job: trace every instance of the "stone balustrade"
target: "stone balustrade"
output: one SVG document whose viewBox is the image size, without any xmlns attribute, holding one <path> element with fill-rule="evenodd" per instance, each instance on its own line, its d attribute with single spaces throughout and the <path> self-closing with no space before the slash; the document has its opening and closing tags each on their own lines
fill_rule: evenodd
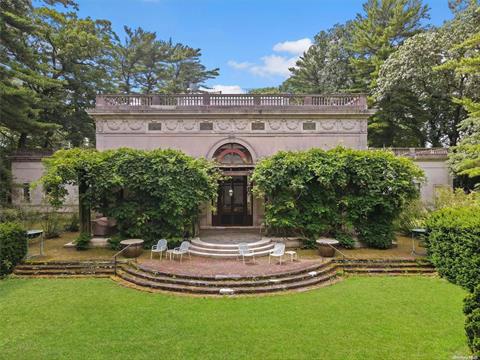
<svg viewBox="0 0 480 360">
<path fill-rule="evenodd" d="M 120 94 L 112 95 L 97 95 L 96 100 L 96 110 L 105 109 L 133 110 L 154 109 L 158 110 L 165 109 L 179 109 L 186 108 L 190 109 L 219 108 L 244 108 L 297 109 L 301 108 L 313 110 L 326 110 L 333 111 L 337 110 L 358 111 L 365 111 L 368 109 L 366 95 L 362 94 L 311 95 L 274 94 L 270 95 L 262 94 L 214 94 L 207 93 L 203 94 L 134 94 L 124 95 Z"/>
</svg>

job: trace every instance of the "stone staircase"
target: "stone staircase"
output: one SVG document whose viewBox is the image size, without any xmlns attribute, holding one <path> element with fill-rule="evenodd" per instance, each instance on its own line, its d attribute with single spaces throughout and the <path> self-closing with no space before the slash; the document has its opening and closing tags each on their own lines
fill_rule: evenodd
<svg viewBox="0 0 480 360">
<path fill-rule="evenodd" d="M 26 277 L 109 277 L 123 285 L 141 290 L 152 291 L 161 291 L 207 295 L 231 295 L 272 293 L 292 290 L 307 289 L 334 283 L 342 278 L 337 275 L 350 274 L 401 276 L 408 275 L 432 275 L 436 274 L 434 267 L 427 260 L 401 259 L 329 259 L 322 262 L 307 261 L 299 267 L 272 274 L 238 275 L 222 275 L 180 274 L 172 270 L 161 271 L 135 262 L 119 261 L 117 265 L 117 274 L 114 273 L 114 263 L 110 261 L 28 261 L 17 266 L 14 270 L 15 276 Z"/>
<path fill-rule="evenodd" d="M 105 277 L 111 277 L 114 273 L 114 263 L 111 261 L 28 261 L 16 266 L 13 272 L 16 276 L 35 277 L 68 277 L 72 276 Z"/>
<path fill-rule="evenodd" d="M 269 293 L 312 287 L 333 282 L 337 274 L 336 264 L 331 261 L 313 264 L 303 268 L 284 272 L 280 274 L 248 276 L 222 275 L 210 276 L 194 275 L 182 275 L 156 271 L 135 263 L 122 264 L 117 271 L 116 280 L 125 285 L 143 290 L 155 290 L 208 295 L 227 295 Z"/>
<path fill-rule="evenodd" d="M 353 259 L 337 260 L 335 261 L 339 267 L 343 268 L 344 272 L 348 274 L 384 275 L 432 275 L 436 274 L 436 271 L 432 264 L 426 260 L 416 260 L 407 258 L 405 259 Z"/>
<path fill-rule="evenodd" d="M 191 255 L 200 256 L 223 259 L 227 259 L 236 258 L 238 255 L 238 244 L 234 243 L 228 243 L 210 242 L 204 241 L 199 238 L 192 239 L 192 245 L 190 249 Z M 269 238 L 262 238 L 259 240 L 248 242 L 250 249 L 254 251 L 256 257 L 267 256 L 274 246 L 274 245 Z"/>
</svg>

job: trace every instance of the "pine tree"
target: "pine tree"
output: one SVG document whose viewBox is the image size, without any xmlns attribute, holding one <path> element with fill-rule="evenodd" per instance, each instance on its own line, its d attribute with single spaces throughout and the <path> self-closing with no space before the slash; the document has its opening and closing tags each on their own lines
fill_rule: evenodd
<svg viewBox="0 0 480 360">
<path fill-rule="evenodd" d="M 356 88 L 361 91 L 366 91 L 375 87 L 380 68 L 384 61 L 408 38 L 426 29 L 422 23 L 422 19 L 429 19 L 428 6 L 422 4 L 422 0 L 368 0 L 363 6 L 364 14 L 357 14 L 352 26 L 352 40 L 350 47 L 355 54 L 351 61 L 355 71 Z"/>
</svg>

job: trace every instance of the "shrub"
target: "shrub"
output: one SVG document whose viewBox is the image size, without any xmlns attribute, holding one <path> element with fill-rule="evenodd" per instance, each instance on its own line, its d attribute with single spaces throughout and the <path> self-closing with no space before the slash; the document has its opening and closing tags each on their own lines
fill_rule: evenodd
<svg viewBox="0 0 480 360">
<path fill-rule="evenodd" d="M 126 239 L 126 237 L 119 235 L 121 234 L 117 234 L 115 235 L 114 235 L 109 238 L 108 238 L 107 242 L 109 246 L 112 250 L 120 250 L 121 246 L 120 243 L 121 241 Z"/>
<path fill-rule="evenodd" d="M 90 234 L 86 233 L 81 233 L 77 238 L 75 241 L 75 245 L 77 250 L 87 250 L 89 247 L 91 238 Z"/>
<path fill-rule="evenodd" d="M 474 192 L 466 193 L 463 189 L 459 188 L 453 189 L 449 187 L 443 187 L 436 190 L 435 197 L 435 209 L 439 209 L 447 207 L 465 207 L 469 206 L 480 205 L 480 193 Z"/>
<path fill-rule="evenodd" d="M 475 356 L 480 356 L 480 284 L 478 284 L 475 289 L 473 293 L 468 296 L 465 300 L 464 307 L 464 311 L 466 318 L 465 328 L 468 340 L 469 346 Z"/>
<path fill-rule="evenodd" d="M 80 231 L 79 230 L 79 218 L 78 213 L 75 212 L 71 214 L 69 218 L 68 218 L 64 228 L 65 231 L 74 232 Z"/>
<path fill-rule="evenodd" d="M 195 159 L 179 151 L 169 149 L 148 151 L 125 149 L 102 151 L 79 149 L 57 151 L 52 157 L 45 159 L 46 171 L 42 181 L 51 204 L 58 207 L 62 205 L 66 194 L 66 184 L 81 185 L 85 190 L 80 196 L 81 201 L 88 204 L 92 209 L 116 220 L 118 230 L 121 236 L 144 239 L 147 247 L 157 238 L 170 238 L 183 235 L 185 231 L 191 229 L 200 211 L 200 207 L 204 202 L 214 200 L 217 195 L 217 181 L 220 177 L 214 164 L 204 159 Z"/>
<path fill-rule="evenodd" d="M 460 285 L 472 291 L 475 286 L 480 283 L 480 206 L 469 206 L 471 207 L 445 208 L 433 212 L 427 221 L 427 226 L 429 234 L 426 244 L 430 258 L 441 276 L 445 277 L 452 282 Z"/>
<path fill-rule="evenodd" d="M 23 210 L 19 208 L 1 208 L 0 211 L 0 223 L 5 222 L 22 222 L 25 218 L 25 214 Z"/>
<path fill-rule="evenodd" d="M 266 201 L 265 212 L 265 220 L 268 227 L 287 233 L 294 233 L 311 239 L 326 235 L 334 236 L 339 229 L 352 227 L 360 240 L 373 247 L 382 248 L 390 248 L 394 235 L 393 220 L 397 217 L 406 203 L 418 197 L 418 190 L 414 183 L 415 179 L 423 180 L 423 172 L 409 159 L 396 157 L 389 151 L 366 151 L 337 148 L 329 151 L 315 149 L 299 152 L 280 152 L 261 161 L 255 169 L 252 179 L 255 185 L 254 192 L 265 197 Z"/>
<path fill-rule="evenodd" d="M 61 220 L 59 214 L 52 210 L 53 209 L 49 209 L 42 214 L 42 224 L 44 232 L 45 239 L 55 238 L 60 236 L 62 227 Z"/>
<path fill-rule="evenodd" d="M 405 235 L 411 236 L 411 229 L 418 228 L 425 228 L 425 223 L 429 213 L 428 211 L 420 199 L 415 199 L 408 203 L 403 210 L 395 220 L 394 224 L 395 230 Z"/>
<path fill-rule="evenodd" d="M 26 256 L 28 247 L 26 233 L 22 226 L 18 223 L 12 222 L 5 222 L 0 224 L 0 276 L 10 273 L 17 264 Z"/>
</svg>

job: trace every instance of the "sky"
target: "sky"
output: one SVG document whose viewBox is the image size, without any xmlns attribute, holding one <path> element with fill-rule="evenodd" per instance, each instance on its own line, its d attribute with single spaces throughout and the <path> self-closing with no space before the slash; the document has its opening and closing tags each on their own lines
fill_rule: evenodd
<svg viewBox="0 0 480 360">
<path fill-rule="evenodd" d="M 77 0 L 82 18 L 88 16 L 97 19 L 106 19 L 112 22 L 113 29 L 119 34 L 123 34 L 123 25 L 135 28 L 139 26 L 146 30 L 156 32 L 159 39 L 171 39 L 202 50 L 201 62 L 208 68 L 220 68 L 220 76 L 207 82 L 208 87 L 228 93 L 241 93 L 247 89 L 279 85 L 289 76 L 288 68 L 294 65 L 299 56 L 309 47 L 315 34 L 334 25 L 355 18 L 356 14 L 362 12 L 363 0 L 160 0 Z M 430 8 L 430 24 L 439 25 L 452 17 L 447 0 L 423 0 Z"/>
</svg>

